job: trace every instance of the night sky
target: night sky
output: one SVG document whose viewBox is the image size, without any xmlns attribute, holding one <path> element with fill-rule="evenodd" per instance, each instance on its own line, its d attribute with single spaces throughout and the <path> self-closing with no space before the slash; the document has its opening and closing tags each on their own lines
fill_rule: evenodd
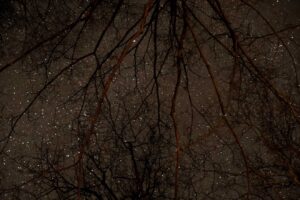
<svg viewBox="0 0 300 200">
<path fill-rule="evenodd" d="M 300 76 L 299 59 L 300 1 L 296 0 L 148 0 L 129 0 L 21 1 L 0 0 L 0 200 L 17 199 L 168 199 L 243 199 L 247 200 L 278 199 L 297 200 L 300 196 Z"/>
</svg>

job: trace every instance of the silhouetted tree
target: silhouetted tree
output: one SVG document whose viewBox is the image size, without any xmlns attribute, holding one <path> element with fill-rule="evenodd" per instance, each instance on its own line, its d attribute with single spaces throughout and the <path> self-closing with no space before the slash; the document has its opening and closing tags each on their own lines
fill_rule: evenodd
<svg viewBox="0 0 300 200">
<path fill-rule="evenodd" d="M 276 1 L 236 0 L 155 0 L 133 1 L 125 0 L 49 1 L 21 0 L 8 1 L 0 0 L 1 39 L 0 86 L 1 91 L 0 140 L 0 199 L 9 199 L 295 199 L 299 198 L 300 172 L 300 100 L 299 65 L 296 60 L 299 49 L 299 23 L 284 19 L 285 13 Z"/>
</svg>

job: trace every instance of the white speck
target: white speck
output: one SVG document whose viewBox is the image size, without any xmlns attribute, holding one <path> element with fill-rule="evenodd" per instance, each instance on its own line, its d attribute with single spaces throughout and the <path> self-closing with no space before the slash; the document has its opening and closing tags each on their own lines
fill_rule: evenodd
<svg viewBox="0 0 300 200">
<path fill-rule="evenodd" d="M 83 113 L 83 116 L 87 117 L 85 116 L 87 116 L 87 112 L 85 110 Z"/>
</svg>

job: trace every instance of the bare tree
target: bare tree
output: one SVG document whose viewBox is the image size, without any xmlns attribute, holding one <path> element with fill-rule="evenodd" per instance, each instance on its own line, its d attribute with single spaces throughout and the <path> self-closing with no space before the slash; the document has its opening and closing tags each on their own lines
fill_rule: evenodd
<svg viewBox="0 0 300 200">
<path fill-rule="evenodd" d="M 0 199 L 7 199 L 295 199 L 299 198 L 300 172 L 300 126 L 300 98 L 299 65 L 296 60 L 299 53 L 299 18 L 293 23 L 285 17 L 284 2 L 247 0 L 159 0 L 131 1 L 127 0 L 29 1 L 20 0 L 10 1 L 0 0 L 1 39 L 0 84 L 1 99 L 0 134 Z"/>
</svg>

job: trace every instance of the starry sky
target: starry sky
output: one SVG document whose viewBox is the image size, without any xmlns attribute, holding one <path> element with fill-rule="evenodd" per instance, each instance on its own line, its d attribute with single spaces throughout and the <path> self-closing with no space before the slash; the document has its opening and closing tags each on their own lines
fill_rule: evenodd
<svg viewBox="0 0 300 200">
<path fill-rule="evenodd" d="M 236 1 L 215 0 L 185 1 L 117 1 L 80 0 L 76 1 L 0 1 L 0 199 L 215 199 L 295 199 L 299 198 L 300 174 L 299 146 L 300 142 L 300 93 L 299 50 L 300 2 L 296 0 Z"/>
</svg>

